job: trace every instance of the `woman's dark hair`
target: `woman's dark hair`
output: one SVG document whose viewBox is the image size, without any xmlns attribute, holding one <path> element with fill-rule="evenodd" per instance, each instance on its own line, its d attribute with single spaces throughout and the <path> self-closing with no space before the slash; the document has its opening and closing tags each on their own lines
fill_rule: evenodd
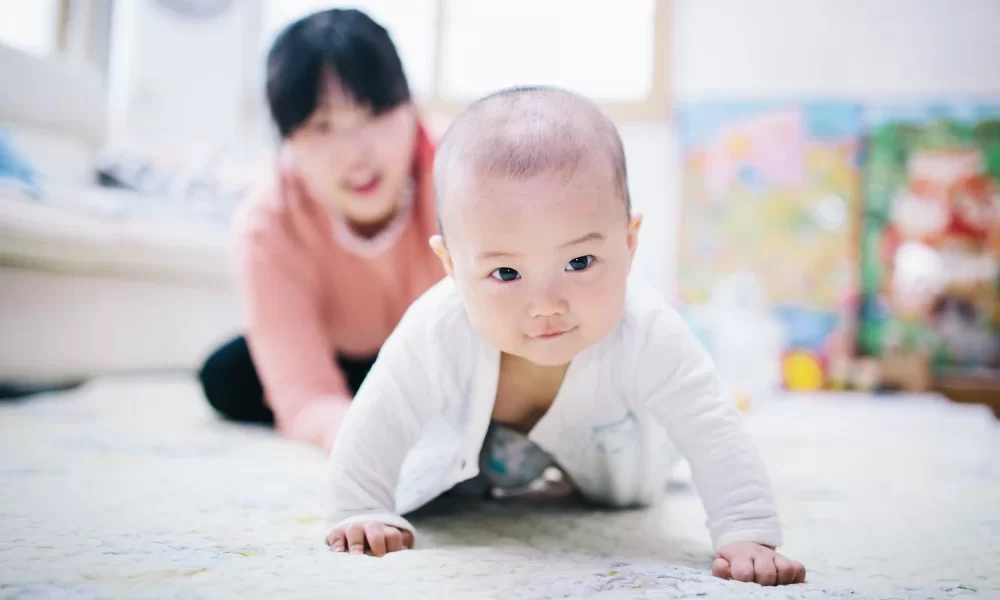
<svg viewBox="0 0 1000 600">
<path fill-rule="evenodd" d="M 271 116 L 282 138 L 286 138 L 307 121 L 316 108 L 326 72 L 335 76 L 345 91 L 359 104 L 367 106 L 376 116 L 410 100 L 411 95 L 399 56 L 387 31 L 363 12 L 353 9 L 331 9 L 312 14 L 289 25 L 276 38 L 268 54 L 266 90 Z"/>
</svg>

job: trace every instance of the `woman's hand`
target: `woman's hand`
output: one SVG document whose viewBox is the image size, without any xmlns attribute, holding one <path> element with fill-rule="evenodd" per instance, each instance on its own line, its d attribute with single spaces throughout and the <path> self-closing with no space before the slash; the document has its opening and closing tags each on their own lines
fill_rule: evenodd
<svg viewBox="0 0 1000 600">
<path fill-rule="evenodd" d="M 350 405 L 350 401 L 346 398 L 322 398 L 309 403 L 290 418 L 283 421 L 278 421 L 277 427 L 282 434 L 294 440 L 320 448 L 327 454 L 331 451 L 337 434 Z"/>
</svg>

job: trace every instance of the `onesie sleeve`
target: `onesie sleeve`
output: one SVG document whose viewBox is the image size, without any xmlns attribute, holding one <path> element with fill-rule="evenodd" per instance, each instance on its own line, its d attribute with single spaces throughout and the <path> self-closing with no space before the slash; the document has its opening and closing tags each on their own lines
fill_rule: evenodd
<svg viewBox="0 0 1000 600">
<path fill-rule="evenodd" d="M 418 441 L 426 424 L 441 413 L 446 403 L 442 389 L 434 383 L 448 363 L 440 358 L 448 355 L 449 341 L 434 325 L 440 320 L 436 307 L 427 307 L 428 299 L 421 299 L 407 311 L 400 323 L 387 340 L 370 372 L 352 402 L 333 447 L 329 462 L 329 521 L 334 527 L 362 521 L 376 521 L 414 532 L 413 526 L 396 511 L 396 490 L 402 465 L 409 451 Z"/>
<path fill-rule="evenodd" d="M 739 423 L 739 415 L 725 390 L 718 373 L 710 357 L 677 313 L 665 306 L 652 322 L 637 362 L 637 398 L 666 430 L 673 443 L 690 464 L 695 486 L 704 504 L 708 517 L 707 523 L 715 548 L 744 540 L 776 548 L 783 541 L 772 487 L 757 450 Z"/>
</svg>

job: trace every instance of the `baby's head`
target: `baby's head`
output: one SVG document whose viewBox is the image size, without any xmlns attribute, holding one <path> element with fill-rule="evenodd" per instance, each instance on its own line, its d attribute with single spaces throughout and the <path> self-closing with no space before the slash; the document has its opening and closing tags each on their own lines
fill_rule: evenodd
<svg viewBox="0 0 1000 600">
<path fill-rule="evenodd" d="M 442 140 L 435 159 L 434 178 L 441 235 L 433 237 L 430 243 L 457 284 L 475 330 L 499 350 L 551 367 L 569 362 L 579 351 L 610 334 L 622 318 L 627 278 L 636 247 L 640 218 L 631 215 L 623 147 L 615 126 L 593 103 L 573 93 L 553 88 L 536 87 L 505 90 L 475 102 L 455 120 Z"/>
</svg>

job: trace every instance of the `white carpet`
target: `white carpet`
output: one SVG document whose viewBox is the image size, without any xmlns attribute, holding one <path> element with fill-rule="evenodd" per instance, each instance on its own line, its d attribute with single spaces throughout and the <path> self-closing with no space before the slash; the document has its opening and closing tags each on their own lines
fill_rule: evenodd
<svg viewBox="0 0 1000 600">
<path fill-rule="evenodd" d="M 699 501 L 689 489 L 677 488 L 663 508 L 644 512 L 598 513 L 564 507 L 484 506 L 457 511 L 440 506 L 417 519 L 423 548 L 379 559 L 332 554 L 323 544 L 323 457 L 260 430 L 223 424 L 210 415 L 192 381 L 182 378 L 101 381 L 68 393 L 0 405 L 0 598 L 547 598 L 570 597 L 631 598 L 1000 598 L 1000 426 L 987 410 L 925 400 L 801 399 L 776 403 L 749 417 L 747 425 L 759 442 L 777 488 L 786 529 L 786 553 L 808 566 L 807 585 L 769 589 L 715 580 L 706 572 L 711 559 Z"/>
</svg>

